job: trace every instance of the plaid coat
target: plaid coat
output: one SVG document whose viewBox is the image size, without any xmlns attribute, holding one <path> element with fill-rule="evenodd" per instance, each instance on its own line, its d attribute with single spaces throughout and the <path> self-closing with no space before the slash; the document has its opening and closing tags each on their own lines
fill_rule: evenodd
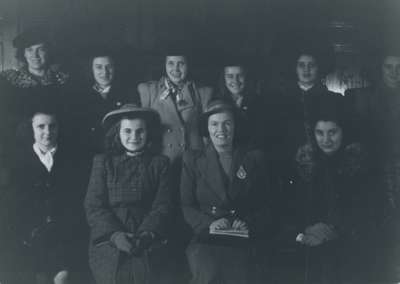
<svg viewBox="0 0 400 284">
<path fill-rule="evenodd" d="M 125 154 L 112 156 L 101 154 L 94 157 L 92 171 L 85 203 L 87 218 L 91 231 L 89 253 L 89 262 L 97 283 L 102 283 L 106 284 L 115 283 L 119 260 L 121 254 L 109 241 L 112 234 L 117 231 L 130 232 L 135 234 L 145 231 L 150 231 L 162 236 L 165 232 L 170 209 L 170 196 L 168 184 L 168 171 L 169 165 L 168 158 L 163 156 L 152 156 L 147 154 L 131 157 Z M 143 271 L 139 271 L 143 275 Z"/>
</svg>

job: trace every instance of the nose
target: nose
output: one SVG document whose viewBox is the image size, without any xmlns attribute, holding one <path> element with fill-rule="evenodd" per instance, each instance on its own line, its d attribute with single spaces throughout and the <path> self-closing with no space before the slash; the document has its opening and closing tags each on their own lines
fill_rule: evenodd
<svg viewBox="0 0 400 284">
<path fill-rule="evenodd" d="M 43 130 L 44 132 L 44 134 L 49 135 L 51 131 L 49 126 L 45 126 Z"/>
<path fill-rule="evenodd" d="M 330 143 L 331 139 L 331 138 L 328 134 L 324 134 L 326 135 L 323 135 L 323 144 L 327 144 Z"/>
</svg>

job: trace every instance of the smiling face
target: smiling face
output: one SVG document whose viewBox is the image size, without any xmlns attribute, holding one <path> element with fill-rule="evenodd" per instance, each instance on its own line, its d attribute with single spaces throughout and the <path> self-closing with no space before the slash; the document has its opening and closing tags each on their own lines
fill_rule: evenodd
<svg viewBox="0 0 400 284">
<path fill-rule="evenodd" d="M 384 60 L 382 66 L 382 73 L 383 81 L 387 87 L 392 88 L 396 88 L 400 86 L 400 57 L 396 56 L 386 56 Z"/>
<path fill-rule="evenodd" d="M 58 132 L 58 124 L 56 120 L 55 116 L 47 114 L 38 113 L 33 116 L 32 121 L 33 134 L 34 142 L 38 145 L 40 149 L 46 151 L 56 146 L 57 142 Z"/>
<path fill-rule="evenodd" d="M 144 119 L 138 118 L 133 119 L 122 119 L 120 125 L 120 129 L 119 134 L 122 145 L 128 153 L 137 152 L 143 150 L 147 142 L 148 134 L 146 124 Z"/>
<path fill-rule="evenodd" d="M 244 69 L 240 66 L 228 66 L 224 68 L 224 74 L 225 84 L 226 88 L 230 91 L 231 94 L 236 95 L 242 94 L 243 91 L 245 87 L 245 74 Z"/>
<path fill-rule="evenodd" d="M 115 70 L 113 61 L 110 57 L 104 56 L 106 57 L 97 57 L 93 59 L 92 64 L 92 69 L 94 78 L 97 84 L 104 88 L 110 86 L 114 77 Z"/>
<path fill-rule="evenodd" d="M 24 56 L 28 65 L 28 69 L 31 70 L 39 71 L 44 69 L 47 63 L 48 57 L 48 50 L 45 44 L 44 43 L 40 43 L 31 46 L 24 49 Z"/>
<path fill-rule="evenodd" d="M 219 153 L 224 151 L 231 150 L 233 145 L 234 131 L 235 127 L 233 114 L 230 112 L 223 112 L 219 113 L 216 113 L 209 116 L 208 121 L 208 130 L 210 138 L 215 148 Z"/>
<path fill-rule="evenodd" d="M 338 126 L 335 122 L 331 121 L 318 121 L 315 127 L 314 132 L 315 138 L 318 146 L 326 155 L 331 155 L 338 151 L 342 144 L 343 137 L 343 133 L 342 128 Z"/>
<path fill-rule="evenodd" d="M 166 59 L 166 73 L 168 77 L 173 83 L 178 85 L 182 83 L 186 80 L 188 69 L 187 61 L 185 57 L 183 56 L 167 56 Z"/>
<path fill-rule="evenodd" d="M 309 86 L 310 86 L 314 85 L 318 77 L 318 66 L 316 61 L 314 57 L 310 55 L 301 55 L 298 59 L 297 61 L 296 70 L 298 81 L 300 85 Z"/>
</svg>

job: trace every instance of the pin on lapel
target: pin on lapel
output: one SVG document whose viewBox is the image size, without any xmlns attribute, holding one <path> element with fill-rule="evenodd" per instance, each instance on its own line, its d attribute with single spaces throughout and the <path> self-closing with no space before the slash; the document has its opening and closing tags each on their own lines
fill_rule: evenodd
<svg viewBox="0 0 400 284">
<path fill-rule="evenodd" d="M 241 165 L 238 170 L 236 174 L 239 179 L 245 179 L 247 176 L 247 174 L 243 166 Z"/>
</svg>

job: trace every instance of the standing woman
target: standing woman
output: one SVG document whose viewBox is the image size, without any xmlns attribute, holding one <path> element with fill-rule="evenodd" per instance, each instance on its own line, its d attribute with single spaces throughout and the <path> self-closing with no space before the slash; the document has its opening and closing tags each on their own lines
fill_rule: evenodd
<svg viewBox="0 0 400 284">
<path fill-rule="evenodd" d="M 170 52 L 164 57 L 165 70 L 164 74 L 159 81 L 151 81 L 139 84 L 138 89 L 140 95 L 140 99 L 143 107 L 149 107 L 155 110 L 160 114 L 162 126 L 162 153 L 166 155 L 170 158 L 172 165 L 177 171 L 172 174 L 179 176 L 179 164 L 184 150 L 191 149 L 200 149 L 204 145 L 198 127 L 198 121 L 212 95 L 212 89 L 209 87 L 200 87 L 193 81 L 189 79 L 189 66 L 188 56 L 182 51 Z"/>
<path fill-rule="evenodd" d="M 20 128 L 23 140 L 20 145 L 18 154 L 14 163 L 12 179 L 13 189 L 10 193 L 15 201 L 16 214 L 15 225 L 16 239 L 20 248 L 20 258 L 16 265 L 18 274 L 28 278 L 21 282 L 27 281 L 31 283 L 67 283 L 69 276 L 68 247 L 75 229 L 70 212 L 75 209 L 74 194 L 76 187 L 73 179 L 75 166 L 70 152 L 66 151 L 65 145 L 58 141 L 60 126 L 54 111 L 49 107 L 43 107 L 34 111 L 27 124 Z"/>
<path fill-rule="evenodd" d="M 251 80 L 248 68 L 245 63 L 235 59 L 233 57 L 231 60 L 224 62 L 219 82 L 218 95 L 221 98 L 225 100 L 230 101 L 238 108 L 246 121 L 250 125 L 261 122 L 265 124 L 266 120 L 262 113 L 264 111 L 262 98 L 256 93 L 255 83 Z M 258 144 L 261 143 L 261 137 L 253 132 L 252 134 L 251 141 Z"/>
<path fill-rule="evenodd" d="M 234 106 L 221 100 L 213 100 L 202 117 L 202 126 L 203 134 L 210 139 L 209 145 L 204 150 L 192 150 L 184 154 L 181 182 L 181 201 L 185 219 L 195 233 L 186 251 L 192 277 L 191 283 L 195 284 L 218 283 L 256 283 L 249 279 L 251 264 L 253 260 L 250 256 L 251 250 L 261 238 L 265 241 L 266 231 L 271 230 L 270 193 L 268 174 L 263 154 L 259 151 L 246 149 L 240 145 L 241 126 Z M 239 232 L 248 232 L 248 238 L 211 235 L 212 231 L 230 229 Z"/>
<path fill-rule="evenodd" d="M 354 275 L 355 269 L 350 260 L 354 260 L 362 252 L 354 249 L 359 246 L 367 234 L 365 230 L 373 219 L 373 207 L 371 201 L 376 202 L 373 191 L 373 181 L 367 171 L 368 166 L 366 158 L 359 144 L 355 143 L 351 144 L 347 143 L 347 135 L 344 117 L 329 104 L 314 113 L 312 118 L 313 140 L 299 148 L 296 158 L 300 179 L 297 183 L 299 185 L 296 199 L 299 206 L 298 215 L 299 219 L 298 236 L 292 235 L 293 239 L 306 247 L 306 267 L 307 283 L 341 283 L 346 280 L 351 280 L 349 272 Z M 353 263 L 358 263 L 360 267 L 367 268 L 365 260 L 360 258 Z M 368 250 L 365 246 L 363 250 Z"/>
<path fill-rule="evenodd" d="M 59 90 L 68 82 L 69 75 L 61 70 L 53 61 L 53 45 L 47 32 L 42 29 L 38 28 L 24 31 L 13 40 L 13 44 L 16 49 L 16 57 L 21 66 L 19 69 L 11 69 L 0 72 L 0 128 L 3 135 L 0 140 L 0 171 L 7 167 L 14 158 L 15 146 L 15 130 L 20 122 L 34 111 L 38 102 L 44 102 L 56 105 L 60 102 Z"/>
<path fill-rule="evenodd" d="M 89 254 L 91 268 L 97 284 L 122 283 L 148 283 L 150 276 L 157 276 L 150 265 L 148 249 L 158 240 L 163 239 L 168 224 L 170 205 L 170 196 L 168 180 L 168 172 L 169 162 L 167 157 L 153 154 L 151 147 L 154 142 L 155 135 L 159 127 L 159 118 L 156 112 L 147 108 L 141 108 L 128 104 L 119 109 L 110 112 L 103 118 L 103 124 L 110 127 L 106 136 L 106 152 L 95 156 L 85 203 L 87 218 L 91 230 Z"/>
<path fill-rule="evenodd" d="M 75 91 L 71 91 L 68 95 L 68 106 L 66 111 L 70 112 L 68 125 L 69 123 L 70 132 L 74 132 L 74 137 L 75 143 L 78 143 L 77 147 L 82 150 L 82 154 L 88 156 L 90 162 L 94 155 L 103 152 L 104 148 L 103 142 L 105 133 L 101 123 L 103 116 L 112 110 L 119 108 L 126 103 L 139 103 L 139 99 L 136 95 L 136 90 L 123 82 L 119 79 L 120 72 L 115 53 L 111 49 L 95 47 L 87 52 L 90 54 L 85 62 L 87 71 L 86 80 L 83 84 L 76 82 Z"/>
</svg>

